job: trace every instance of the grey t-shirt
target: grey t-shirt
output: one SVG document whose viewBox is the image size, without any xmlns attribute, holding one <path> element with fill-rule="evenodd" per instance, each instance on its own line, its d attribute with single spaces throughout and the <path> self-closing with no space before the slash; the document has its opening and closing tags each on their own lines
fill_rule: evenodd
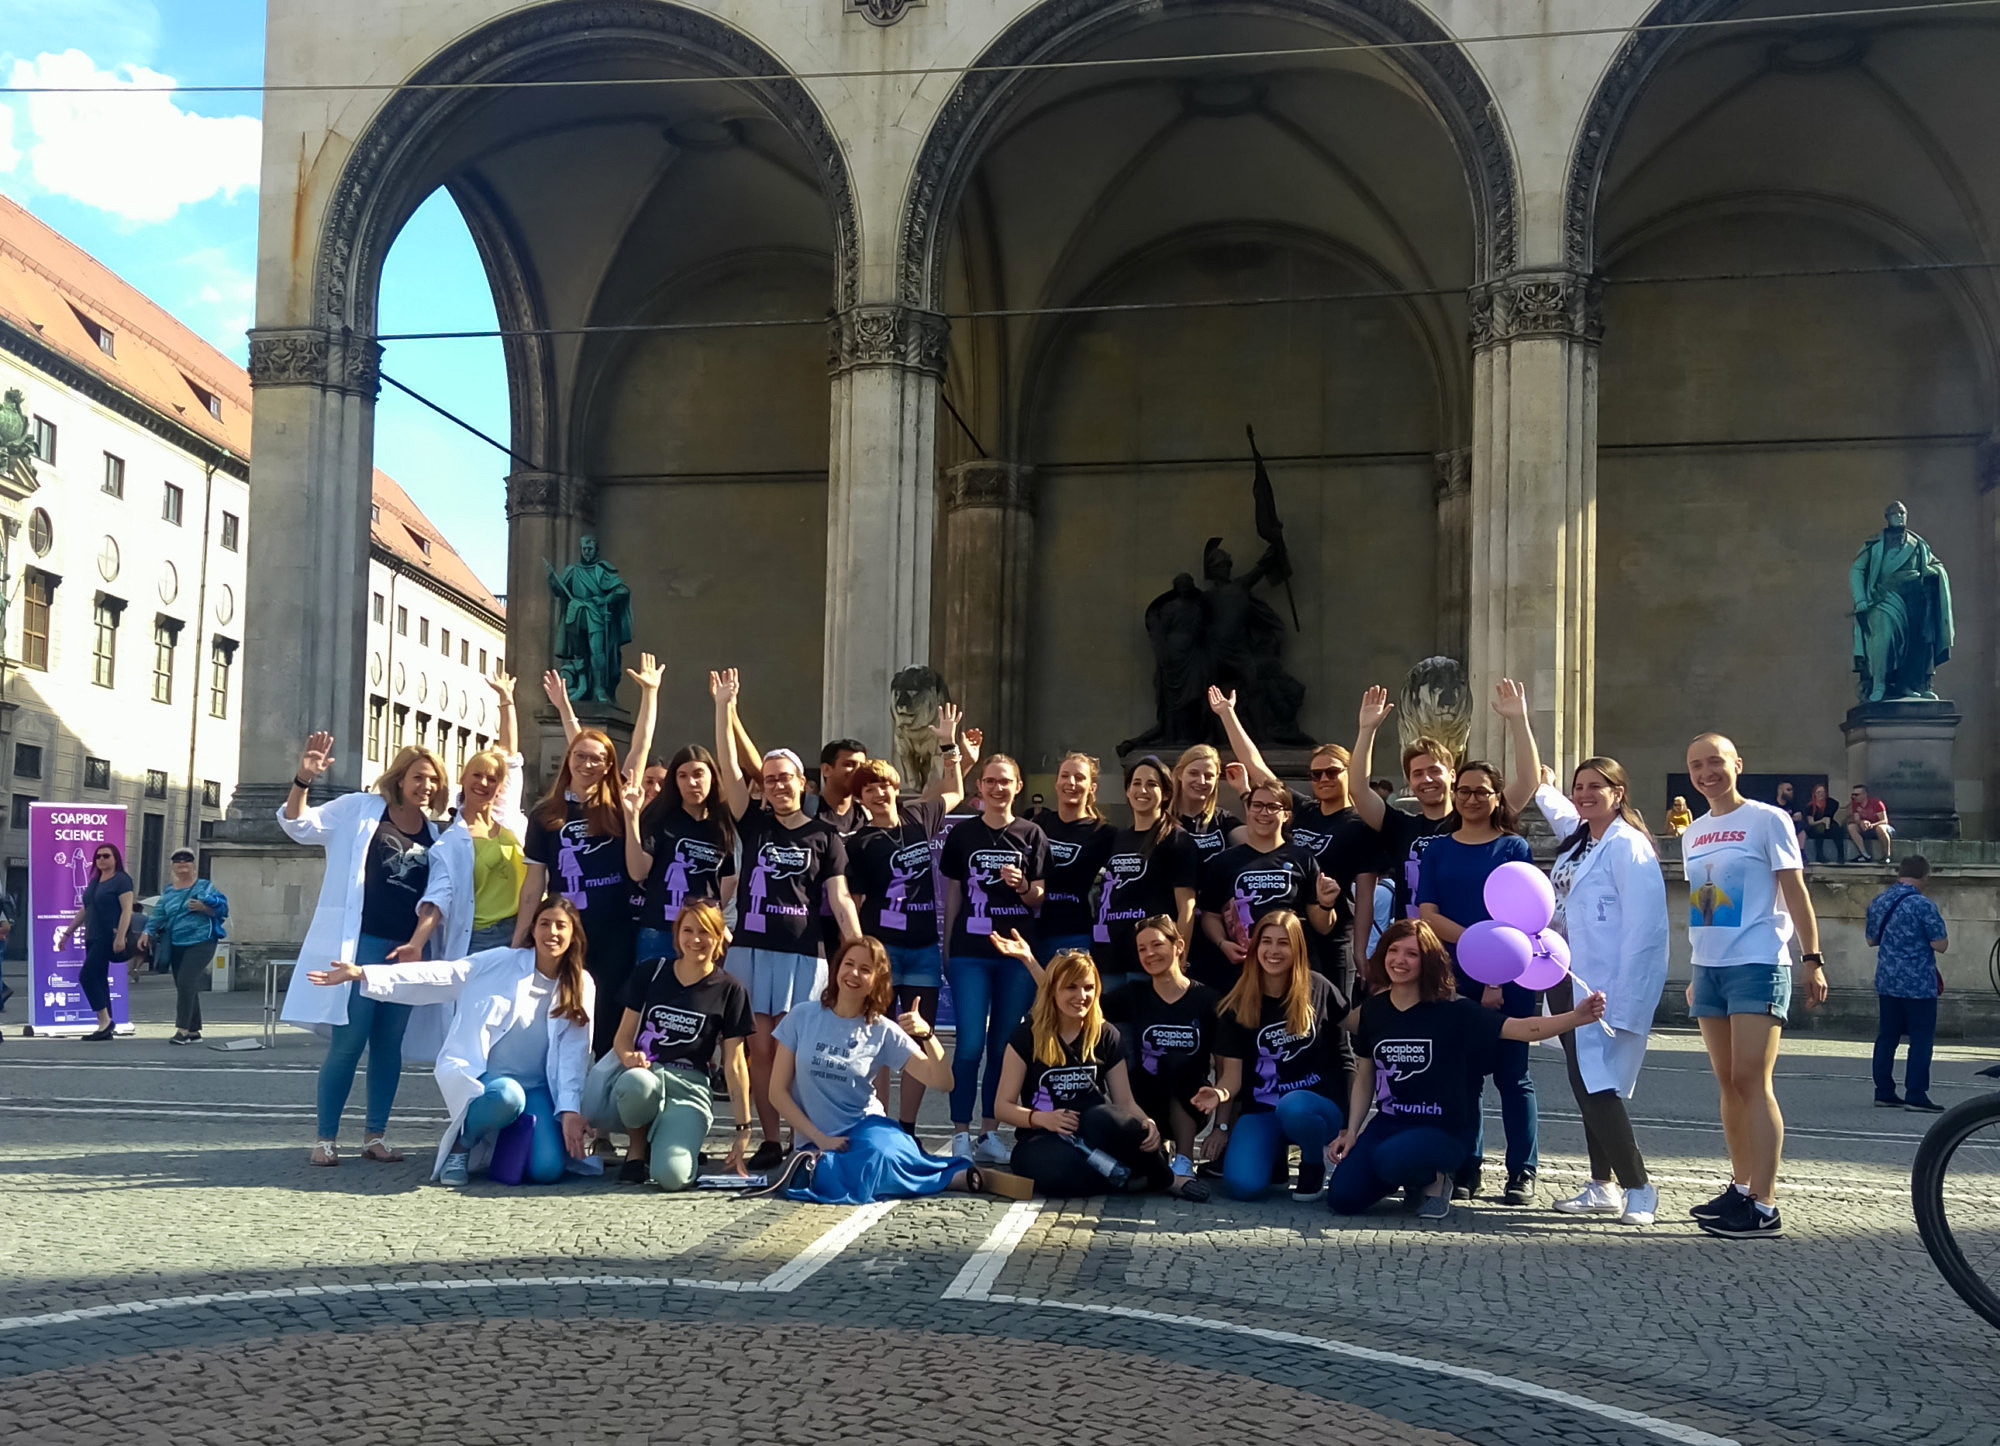
<svg viewBox="0 0 2000 1446">
<path fill-rule="evenodd" d="M 546 1085 L 549 1010 L 556 983 L 537 972 L 527 985 L 536 1010 L 531 1019 L 517 1024 L 492 1044 L 487 1059 L 487 1074 L 509 1076 L 526 1088 Z"/>
<path fill-rule="evenodd" d="M 775 1038 L 793 1051 L 796 1061 L 793 1096 L 815 1126 L 827 1135 L 844 1135 L 866 1115 L 885 1113 L 870 1084 L 877 1068 L 898 1069 L 919 1052 L 917 1046 L 903 1030 L 887 1017 L 869 1023 L 859 1018 L 845 1019 L 815 1000 L 788 1011 L 777 1027 Z"/>
</svg>

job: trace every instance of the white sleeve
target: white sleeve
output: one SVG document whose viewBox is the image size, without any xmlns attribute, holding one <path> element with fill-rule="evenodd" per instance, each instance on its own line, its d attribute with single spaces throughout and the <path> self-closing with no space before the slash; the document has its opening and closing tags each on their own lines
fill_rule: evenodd
<svg viewBox="0 0 2000 1446">
<path fill-rule="evenodd" d="M 1535 802 L 1559 839 L 1574 831 L 1580 822 L 1580 816 L 1570 800 L 1552 785 L 1540 784 L 1533 795 Z"/>
<path fill-rule="evenodd" d="M 446 961 L 421 961 L 363 966 L 362 991 L 374 998 L 412 1005 L 455 1002 L 480 955 L 465 959 Z"/>
<path fill-rule="evenodd" d="M 1775 871 L 1803 869 L 1804 865 L 1795 830 L 1788 816 L 1774 808 L 1759 809 L 1759 817 L 1768 837 L 1765 851 L 1770 867 Z"/>
<path fill-rule="evenodd" d="M 507 758 L 507 775 L 493 812 L 494 820 L 516 836 L 517 840 L 524 838 L 527 822 L 522 803 L 525 784 L 525 768 L 523 754 L 516 752 Z"/>
<path fill-rule="evenodd" d="M 286 817 L 281 806 L 276 814 L 280 827 L 293 842 L 325 848 L 337 829 L 350 821 L 350 816 L 358 805 L 356 799 L 364 802 L 373 797 L 372 793 L 357 791 L 341 795 L 320 806 L 305 805 L 296 819 Z"/>
</svg>

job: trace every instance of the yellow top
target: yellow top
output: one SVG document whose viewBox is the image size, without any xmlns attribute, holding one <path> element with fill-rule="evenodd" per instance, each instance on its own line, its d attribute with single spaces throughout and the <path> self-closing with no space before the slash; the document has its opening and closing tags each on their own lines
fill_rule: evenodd
<svg viewBox="0 0 2000 1446">
<path fill-rule="evenodd" d="M 516 916 L 526 872 L 526 858 L 520 843 L 509 830 L 495 826 L 486 838 L 474 838 L 474 929 L 482 929 Z"/>
</svg>

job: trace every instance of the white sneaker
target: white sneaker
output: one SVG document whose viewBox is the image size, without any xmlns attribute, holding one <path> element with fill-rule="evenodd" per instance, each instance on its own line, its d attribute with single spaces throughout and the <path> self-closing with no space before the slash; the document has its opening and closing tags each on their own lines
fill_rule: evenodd
<svg viewBox="0 0 2000 1446">
<path fill-rule="evenodd" d="M 1658 1188 L 1649 1184 L 1625 1191 L 1624 1208 L 1618 1223 L 1633 1225 L 1650 1225 L 1654 1223 L 1658 1204 Z"/>
<path fill-rule="evenodd" d="M 979 1138 L 974 1153 L 975 1162 L 979 1164 L 1004 1165 L 1011 1163 L 1011 1152 L 996 1131 L 983 1133 Z"/>
<path fill-rule="evenodd" d="M 439 1175 L 439 1183 L 448 1186 L 463 1186 L 469 1183 L 469 1152 L 457 1151 L 448 1153 Z"/>
<path fill-rule="evenodd" d="M 955 1133 L 951 1138 L 948 1152 L 950 1157 L 955 1158 L 972 1159 L 974 1155 L 974 1142 L 969 1132 L 961 1131 Z"/>
<path fill-rule="evenodd" d="M 1553 1208 L 1564 1213 L 1579 1214 L 1617 1214 L 1626 1208 L 1624 1193 L 1613 1183 L 1592 1181 L 1575 1196 L 1554 1202 Z"/>
</svg>

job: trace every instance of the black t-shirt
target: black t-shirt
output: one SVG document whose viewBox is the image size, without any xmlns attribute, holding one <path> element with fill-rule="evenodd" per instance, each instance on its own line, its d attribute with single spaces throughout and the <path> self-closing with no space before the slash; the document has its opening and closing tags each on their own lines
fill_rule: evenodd
<svg viewBox="0 0 2000 1446">
<path fill-rule="evenodd" d="M 1106 1018 L 1117 1024 L 1129 1047 L 1128 1065 L 1136 1088 L 1142 1078 L 1175 1085 L 1186 1084 L 1191 1092 L 1207 1080 L 1219 1037 L 1216 1010 L 1220 993 L 1200 983 L 1191 983 L 1179 1000 L 1170 1003 L 1159 996 L 1150 977 L 1129 981 L 1108 995 L 1102 1007 Z"/>
<path fill-rule="evenodd" d="M 1385 804 L 1385 814 L 1380 835 L 1382 850 L 1380 872 L 1389 874 L 1395 890 L 1395 917 L 1417 918 L 1416 892 L 1420 862 L 1424 851 L 1434 839 L 1450 833 L 1452 814 L 1434 821 Z"/>
<path fill-rule="evenodd" d="M 1107 1022 L 1102 1028 L 1094 1051 L 1085 1059 L 1079 1047 L 1080 1040 L 1064 1043 L 1065 1064 L 1047 1065 L 1037 1062 L 1032 1025 L 1024 1020 L 1009 1038 L 1008 1044 L 1027 1066 L 1018 1103 L 1032 1111 L 1070 1110 L 1078 1112 L 1108 1100 L 1108 1073 L 1122 1056 L 1122 1039 L 1117 1027 Z M 1017 1132 L 1017 1139 L 1047 1131 L 1023 1128 Z"/>
<path fill-rule="evenodd" d="M 1093 936 L 1093 953 L 1102 971 L 1118 974 L 1139 970 L 1134 941 L 1139 922 L 1154 915 L 1177 916 L 1176 888 L 1197 888 L 1200 856 L 1192 840 L 1180 828 L 1169 831 L 1148 856 L 1143 849 L 1146 836 L 1130 827 L 1115 832 L 1103 868 L 1103 884 Z"/>
<path fill-rule="evenodd" d="M 1242 819 L 1226 811 L 1219 809 L 1206 825 L 1195 815 L 1179 815 L 1181 831 L 1192 841 L 1204 863 L 1228 847 L 1231 835 L 1244 824 Z"/>
<path fill-rule="evenodd" d="M 950 954 L 955 957 L 1002 958 L 991 942 L 992 933 L 1017 931 L 1032 943 L 1038 936 L 1035 914 L 1016 891 L 1000 881 L 1000 870 L 1009 863 L 1019 867 L 1028 885 L 1047 876 L 1050 858 L 1047 840 L 1037 824 L 1017 818 L 996 831 L 979 816 L 957 821 L 947 838 L 939 864 L 941 875 L 962 884 L 962 896 L 950 939 Z"/>
<path fill-rule="evenodd" d="M 1111 849 L 1116 830 L 1111 825 L 1086 815 L 1073 823 L 1064 822 L 1057 811 L 1045 809 L 1036 814 L 1033 820 L 1042 830 L 1048 842 L 1050 865 L 1040 916 L 1040 930 L 1044 937 L 1055 938 L 1088 934 L 1092 927 L 1091 897 L 1094 884 Z"/>
<path fill-rule="evenodd" d="M 735 874 L 733 851 L 724 850 L 717 825 L 709 819 L 695 820 L 678 804 L 642 821 L 644 829 L 642 844 L 654 862 L 643 894 L 642 926 L 672 931 L 682 903 L 700 901 L 720 902 L 720 881 Z"/>
<path fill-rule="evenodd" d="M 1317 902 L 1319 868 L 1309 851 L 1287 842 L 1266 853 L 1247 843 L 1226 849 L 1204 864 L 1198 902 L 1201 912 L 1221 916 L 1227 938 L 1246 948 L 1255 923 L 1273 911 L 1286 908 L 1297 914 L 1312 935 L 1308 906 Z"/>
<path fill-rule="evenodd" d="M 785 828 L 772 812 L 753 800 L 738 823 L 745 874 L 739 890 L 739 924 L 735 942 L 747 947 L 812 957 L 822 952 L 818 915 L 826 882 L 844 875 L 848 862 L 845 842 L 829 822 L 819 817 L 808 818 L 797 828 Z"/>
<path fill-rule="evenodd" d="M 1313 854 L 1321 872 L 1335 879 L 1341 892 L 1336 907 L 1336 935 L 1351 929 L 1356 879 L 1363 873 L 1380 875 L 1388 870 L 1383 862 L 1383 836 L 1367 825 L 1352 807 L 1343 808 L 1330 815 L 1323 813 L 1318 802 L 1309 795 L 1295 795 L 1295 811 L 1288 833 L 1291 842 Z"/>
<path fill-rule="evenodd" d="M 846 875 L 850 892 L 860 900 L 860 919 L 863 933 L 894 947 L 921 948 L 937 943 L 937 907 L 932 840 L 940 830 L 945 810 L 940 802 L 921 799 L 899 806 L 899 825 L 891 830 L 871 824 L 847 838 L 848 865 Z"/>
<path fill-rule="evenodd" d="M 1356 1047 L 1373 1060 L 1375 1071 L 1375 1106 L 1386 1117 L 1399 1122 L 1441 1127 L 1458 1137 L 1469 1137 L 1475 1121 L 1473 1083 L 1488 1067 L 1507 1016 L 1468 999 L 1422 1002 L 1399 1012 L 1386 991 L 1371 997 L 1361 1005 Z"/>
<path fill-rule="evenodd" d="M 1242 1026 L 1227 1009 L 1220 1011 L 1221 1037 L 1217 1053 L 1246 1061 L 1246 1078 L 1241 1109 L 1246 1114 L 1269 1112 L 1283 1095 L 1302 1088 L 1345 1105 L 1342 1055 L 1339 1047 L 1340 1023 L 1350 1005 L 1337 986 L 1323 975 L 1313 974 L 1310 979 L 1312 1026 L 1303 1036 L 1290 1034 L 1282 998 L 1262 997 L 1260 1021 L 1255 1030 Z"/>
<path fill-rule="evenodd" d="M 580 909 L 594 954 L 601 936 L 605 941 L 632 928 L 634 883 L 627 874 L 623 833 L 592 834 L 580 801 L 567 799 L 566 820 L 558 830 L 545 827 L 537 815 L 530 815 L 522 848 L 527 858 L 546 867 L 549 890 L 561 893 Z"/>
<path fill-rule="evenodd" d="M 691 986 L 680 983 L 673 962 L 662 959 L 634 970 L 627 986 L 624 1005 L 641 1016 L 634 1046 L 658 1065 L 679 1065 L 706 1072 L 719 1039 L 748 1037 L 754 1028 L 748 992 L 741 982 L 718 967 Z"/>
<path fill-rule="evenodd" d="M 418 926 L 418 906 L 427 888 L 430 869 L 430 847 L 438 833 L 427 819 L 415 835 L 406 835 L 393 824 L 386 813 L 379 820 L 368 847 L 365 864 L 363 904 L 360 925 L 362 933 L 403 943 L 409 939 Z M 115 912 L 110 921 L 115 928 Z"/>
<path fill-rule="evenodd" d="M 131 877 L 121 870 L 106 878 L 93 878 L 84 891 L 85 936 L 86 952 L 97 952 L 108 958 L 111 954 L 122 909 L 120 901 L 125 893 L 135 893 L 133 921 L 128 927 L 127 948 L 134 948 L 140 927 L 135 888 Z M 407 939 L 415 927 L 414 903 L 411 904 L 411 929 L 399 937 L 399 941 Z M 420 897 L 423 886 L 420 881 L 418 891 Z"/>
</svg>

